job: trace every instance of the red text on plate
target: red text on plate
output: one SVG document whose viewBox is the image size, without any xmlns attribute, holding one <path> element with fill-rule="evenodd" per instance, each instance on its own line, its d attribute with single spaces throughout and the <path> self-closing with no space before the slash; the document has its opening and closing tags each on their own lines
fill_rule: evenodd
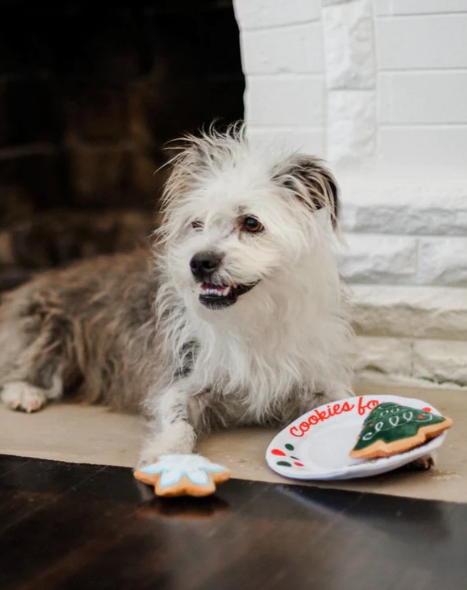
<svg viewBox="0 0 467 590">
<path fill-rule="evenodd" d="M 297 426 L 293 426 L 288 430 L 292 436 L 301 437 L 305 435 L 311 427 L 343 413 L 352 411 L 355 407 L 355 403 L 351 403 L 348 401 L 328 405 L 325 410 L 316 409 L 309 415 L 307 419 L 303 421 Z M 364 398 L 360 397 L 358 399 L 357 410 L 359 415 L 363 415 L 368 411 L 370 411 L 380 403 L 379 400 L 371 399 L 366 403 L 364 403 Z"/>
</svg>

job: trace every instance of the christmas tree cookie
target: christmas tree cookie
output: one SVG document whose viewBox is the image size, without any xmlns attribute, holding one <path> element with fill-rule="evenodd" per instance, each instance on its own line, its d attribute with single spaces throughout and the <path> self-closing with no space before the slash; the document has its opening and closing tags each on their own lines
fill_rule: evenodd
<svg viewBox="0 0 467 590">
<path fill-rule="evenodd" d="M 380 457 L 386 457 L 408 451 L 423 444 L 428 440 L 437 436 L 452 426 L 452 421 L 448 418 L 432 414 L 430 407 L 422 410 L 389 402 L 385 402 L 375 407 L 365 420 L 357 442 L 350 454 L 353 459 L 370 459 Z"/>
</svg>

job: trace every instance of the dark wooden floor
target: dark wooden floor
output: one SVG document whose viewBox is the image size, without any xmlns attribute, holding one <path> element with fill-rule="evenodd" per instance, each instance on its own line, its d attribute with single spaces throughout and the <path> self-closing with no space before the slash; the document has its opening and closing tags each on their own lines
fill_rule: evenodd
<svg viewBox="0 0 467 590">
<path fill-rule="evenodd" d="M 313 488 L 237 481 L 231 481 L 220 488 L 217 496 L 205 499 L 155 500 L 145 486 L 133 480 L 130 469 L 87 466 L 0 456 L 0 590 L 146 590 L 293 590 L 297 589 L 338 590 L 462 590 L 467 588 L 467 506 Z"/>
</svg>

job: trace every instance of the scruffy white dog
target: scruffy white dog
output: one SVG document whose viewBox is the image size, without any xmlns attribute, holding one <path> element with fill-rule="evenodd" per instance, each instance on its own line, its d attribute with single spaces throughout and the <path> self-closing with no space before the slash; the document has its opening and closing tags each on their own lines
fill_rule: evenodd
<svg viewBox="0 0 467 590">
<path fill-rule="evenodd" d="M 103 258 L 44 274 L 8 295 L 0 308 L 0 381 L 2 401 L 14 409 L 35 410 L 71 387 L 81 385 L 87 399 L 121 407 L 144 407 L 151 419 L 151 433 L 141 461 L 147 461 L 162 453 L 188 453 L 193 451 L 197 435 L 219 426 L 286 423 L 320 403 L 349 396 L 351 371 L 349 353 L 352 336 L 332 246 L 339 211 L 338 190 L 334 178 L 318 159 L 305 155 L 255 149 L 247 143 L 242 129 L 224 134 L 212 133 L 188 140 L 184 149 L 173 161 L 173 170 L 163 197 L 164 216 L 150 257 L 145 252 Z"/>
</svg>

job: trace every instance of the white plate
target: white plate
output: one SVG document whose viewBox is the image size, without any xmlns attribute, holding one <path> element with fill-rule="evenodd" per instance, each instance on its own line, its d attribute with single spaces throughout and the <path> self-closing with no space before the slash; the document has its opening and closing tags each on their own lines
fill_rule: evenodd
<svg viewBox="0 0 467 590">
<path fill-rule="evenodd" d="M 380 403 L 391 402 L 429 411 L 436 415 L 440 415 L 439 411 L 424 401 L 388 395 L 376 395 L 349 398 L 321 406 L 305 414 L 287 427 L 272 440 L 266 452 L 266 460 L 270 468 L 284 477 L 307 480 L 330 480 L 358 478 L 381 474 L 398 468 L 418 458 L 431 453 L 441 446 L 446 437 L 446 431 L 423 445 L 407 452 L 389 457 L 370 460 L 355 460 L 348 455 L 356 443 L 364 421 L 371 409 Z"/>
</svg>

